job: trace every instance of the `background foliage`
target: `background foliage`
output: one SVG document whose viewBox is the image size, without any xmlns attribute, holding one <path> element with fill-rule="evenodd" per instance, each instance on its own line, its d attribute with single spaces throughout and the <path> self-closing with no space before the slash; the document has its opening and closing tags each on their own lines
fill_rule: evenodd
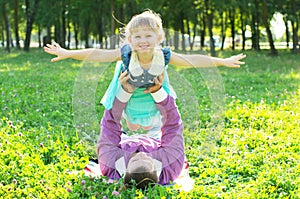
<svg viewBox="0 0 300 199">
<path fill-rule="evenodd" d="M 53 39 L 66 48 L 91 47 L 96 46 L 102 48 L 115 48 L 118 43 L 119 28 L 123 27 L 133 15 L 149 8 L 161 14 L 163 19 L 167 37 L 165 44 L 184 51 L 198 47 L 202 48 L 208 46 L 212 55 L 215 55 L 215 46 L 219 46 L 223 50 L 226 39 L 230 42 L 230 47 L 234 50 L 238 44 L 243 49 L 250 48 L 257 50 L 265 47 L 265 43 L 261 48 L 261 42 L 267 42 L 267 46 L 274 56 L 278 53 L 274 41 L 286 42 L 281 47 L 291 48 L 295 54 L 299 49 L 299 34 L 300 2 L 296 0 L 281 1 L 277 0 L 229 0 L 225 1 L 219 0 L 190 0 L 180 1 L 170 0 L 166 1 L 162 0 L 143 1 L 139 0 L 128 1 L 122 0 L 63 0 L 59 1 L 51 0 L 16 0 L 10 1 L 0 0 L 1 14 L 0 33 L 0 40 L 8 52 L 11 47 L 22 48 L 28 52 L 32 40 L 38 43 L 40 47 Z M 285 37 L 275 39 L 275 34 L 271 28 L 270 22 L 275 13 L 282 13 L 285 26 L 281 27 L 286 29 Z"/>
</svg>

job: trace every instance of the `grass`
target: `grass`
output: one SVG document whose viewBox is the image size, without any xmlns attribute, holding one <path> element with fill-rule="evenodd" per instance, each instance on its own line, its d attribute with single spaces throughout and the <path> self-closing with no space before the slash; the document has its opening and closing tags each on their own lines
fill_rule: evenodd
<svg viewBox="0 0 300 199">
<path fill-rule="evenodd" d="M 180 192 L 177 187 L 166 187 L 156 186 L 147 191 L 132 189 L 119 192 L 122 182 L 111 182 L 104 178 L 96 179 L 85 177 L 82 171 L 89 159 L 96 156 L 94 145 L 99 132 L 98 125 L 104 108 L 99 105 L 99 101 L 109 83 L 113 73 L 113 67 L 91 63 L 68 60 L 56 63 L 49 63 L 51 57 L 36 48 L 29 53 L 19 52 L 5 53 L 1 48 L 0 63 L 0 98 L 1 102 L 0 133 L 0 198 L 106 198 L 171 198 L 300 198 L 300 163 L 300 139 L 300 57 L 284 51 L 277 57 L 271 57 L 265 52 L 247 52 L 246 65 L 238 69 L 219 68 L 218 70 L 169 68 L 170 80 L 178 96 L 178 103 L 185 127 L 186 154 L 190 163 L 190 174 L 195 181 L 195 188 L 189 193 Z M 232 51 L 219 52 L 219 57 L 228 57 Z M 91 139 L 86 139 L 88 133 L 92 134 Z"/>
</svg>

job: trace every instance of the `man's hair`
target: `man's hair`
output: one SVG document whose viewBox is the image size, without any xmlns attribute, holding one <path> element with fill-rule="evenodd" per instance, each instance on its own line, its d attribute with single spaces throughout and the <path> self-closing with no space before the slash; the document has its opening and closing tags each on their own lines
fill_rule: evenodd
<svg viewBox="0 0 300 199">
<path fill-rule="evenodd" d="M 156 170 L 152 171 L 147 171 L 146 167 L 142 166 L 140 167 L 139 167 L 133 171 L 129 172 L 128 171 L 125 173 L 124 180 L 125 187 L 128 188 L 132 186 L 134 186 L 138 188 L 139 189 L 146 189 L 147 187 L 155 185 L 158 181 L 158 178 Z"/>
</svg>

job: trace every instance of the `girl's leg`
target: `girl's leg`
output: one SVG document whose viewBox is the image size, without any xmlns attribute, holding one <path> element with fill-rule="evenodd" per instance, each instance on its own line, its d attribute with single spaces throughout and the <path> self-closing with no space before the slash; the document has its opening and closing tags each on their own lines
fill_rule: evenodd
<svg viewBox="0 0 300 199">
<path fill-rule="evenodd" d="M 126 120 L 127 126 L 130 130 L 135 131 L 139 129 L 140 127 L 141 126 L 137 124 L 133 124 L 127 121 Z"/>
<path fill-rule="evenodd" d="M 142 126 L 143 129 L 148 131 L 149 130 L 153 127 L 151 126 Z"/>
<path fill-rule="evenodd" d="M 128 121 L 126 121 L 127 125 L 127 126 L 130 130 L 135 131 L 139 129 L 139 128 L 143 128 L 145 130 L 149 130 L 153 127 L 151 126 L 141 126 L 138 124 L 133 124 Z"/>
</svg>

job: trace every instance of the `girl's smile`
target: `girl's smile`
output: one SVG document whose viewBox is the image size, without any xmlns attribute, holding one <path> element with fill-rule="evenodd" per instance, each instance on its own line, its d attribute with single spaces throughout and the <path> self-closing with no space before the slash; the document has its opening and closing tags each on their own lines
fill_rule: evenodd
<svg viewBox="0 0 300 199">
<path fill-rule="evenodd" d="M 154 48 L 159 45 L 160 38 L 158 34 L 151 29 L 149 28 L 147 28 L 143 27 L 145 28 L 140 28 L 133 31 L 132 32 L 130 38 L 129 36 L 129 41 L 133 49 L 134 50 L 139 54 L 144 54 L 144 53 L 148 54 L 149 53 L 153 53 Z"/>
</svg>

